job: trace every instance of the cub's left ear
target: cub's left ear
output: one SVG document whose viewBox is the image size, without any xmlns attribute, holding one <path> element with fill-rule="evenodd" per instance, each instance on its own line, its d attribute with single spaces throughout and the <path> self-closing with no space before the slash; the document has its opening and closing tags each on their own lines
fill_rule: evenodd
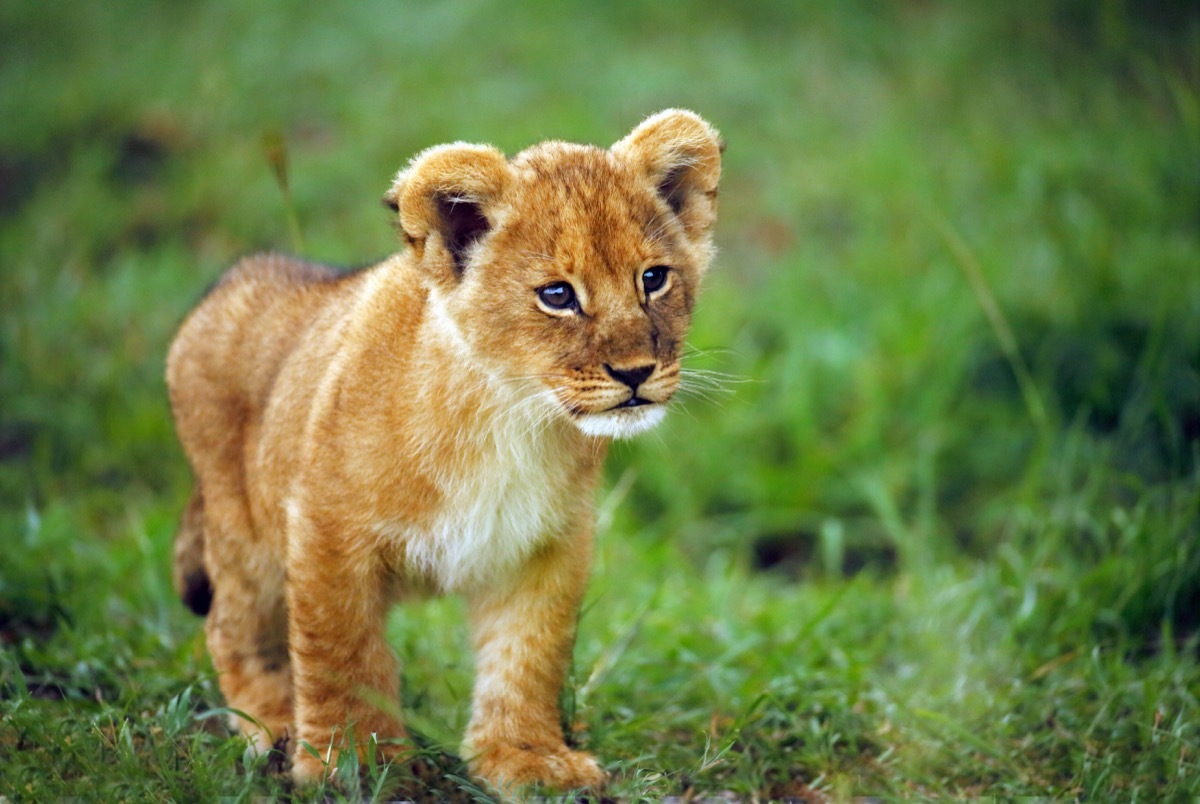
<svg viewBox="0 0 1200 804">
<path fill-rule="evenodd" d="M 717 190 L 721 171 L 721 154 L 725 147 L 717 131 L 699 116 L 687 110 L 669 109 L 650 117 L 612 147 L 612 154 L 640 171 L 679 218 L 691 238 L 702 238 L 709 233 L 716 217 Z"/>
</svg>

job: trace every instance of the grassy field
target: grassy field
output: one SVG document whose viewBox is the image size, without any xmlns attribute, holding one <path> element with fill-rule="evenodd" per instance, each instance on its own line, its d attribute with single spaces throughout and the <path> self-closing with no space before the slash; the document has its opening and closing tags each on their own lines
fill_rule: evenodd
<svg viewBox="0 0 1200 804">
<path fill-rule="evenodd" d="M 162 378 L 164 350 L 181 315 L 233 258 L 270 247 L 340 264 L 364 263 L 396 247 L 380 196 L 393 172 L 421 147 L 452 140 L 489 141 L 510 152 L 549 137 L 610 144 L 658 108 L 690 106 L 718 125 L 728 142 L 718 232 L 721 255 L 697 315 L 691 365 L 732 375 L 722 394 L 688 400 L 653 436 L 614 449 L 601 505 L 598 557 L 565 701 L 575 740 L 603 758 L 615 800 L 730 793 L 748 799 L 1042 795 L 1106 800 L 1193 800 L 1200 792 L 1200 16 L 1191 2 L 901 3 L 401 3 L 48 3 L 0 1 L 0 800 L 202 800 L 291 794 L 278 760 L 250 757 L 225 728 L 199 621 L 185 612 L 169 586 L 170 541 L 190 480 L 173 435 Z M 471 671 L 459 601 L 439 600 L 400 609 L 389 631 L 403 662 L 404 710 L 427 747 L 430 778 L 376 765 L 365 769 L 362 798 L 479 796 L 454 753 L 466 718 Z M 286 145 L 292 218 L 266 153 Z"/>
</svg>

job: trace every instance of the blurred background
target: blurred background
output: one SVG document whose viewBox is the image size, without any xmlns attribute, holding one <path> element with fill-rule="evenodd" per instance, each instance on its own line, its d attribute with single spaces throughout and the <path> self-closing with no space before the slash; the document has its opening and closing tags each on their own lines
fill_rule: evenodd
<svg viewBox="0 0 1200 804">
<path fill-rule="evenodd" d="M 694 109 L 720 129 L 728 145 L 721 189 L 718 260 L 695 320 L 689 366 L 725 375 L 720 391 L 687 400 L 652 437 L 614 448 L 604 498 L 602 564 L 632 560 L 704 585 L 716 566 L 771 595 L 803 594 L 796 620 L 839 603 L 847 589 L 887 607 L 921 579 L 988 580 L 959 609 L 930 593 L 929 610 L 948 606 L 959 626 L 991 610 L 1023 673 L 1092 645 L 1141 656 L 1192 642 L 1200 617 L 1200 15 L 1189 0 L 1018 3 L 860 2 L 647 3 L 333 2 L 285 6 L 226 2 L 43 3 L 6 1 L 0 4 L 0 638 L 8 671 L 86 698 L 92 682 L 68 680 L 98 652 L 120 657 L 89 670 L 121 684 L 171 660 L 203 673 L 197 623 L 172 608 L 165 557 L 190 480 L 170 422 L 162 376 L 165 348 L 181 316 L 233 259 L 269 248 L 346 266 L 367 263 L 397 248 L 381 195 L 395 171 L 423 147 L 453 140 L 490 142 L 510 154 L 547 137 L 611 145 L 644 117 L 670 105 Z M 1182 683 L 1195 736 L 1197 683 L 1191 663 Z M 605 630 L 597 623 L 592 657 L 605 654 Z M 965 781 L 923 791 L 980 792 Z"/>
</svg>

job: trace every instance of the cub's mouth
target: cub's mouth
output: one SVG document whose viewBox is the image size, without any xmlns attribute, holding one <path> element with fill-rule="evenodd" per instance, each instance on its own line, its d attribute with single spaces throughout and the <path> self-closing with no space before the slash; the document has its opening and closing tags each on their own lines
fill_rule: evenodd
<svg viewBox="0 0 1200 804">
<path fill-rule="evenodd" d="M 657 426 L 665 416 L 667 405 L 677 388 L 678 365 L 668 365 L 665 370 L 649 364 L 632 369 L 619 369 L 605 363 L 602 371 L 583 372 L 569 382 L 551 386 L 559 407 L 581 431 L 590 436 L 612 438 L 630 438 Z"/>
<path fill-rule="evenodd" d="M 655 404 L 659 404 L 650 400 L 634 395 L 609 410 L 617 410 L 633 408 Z"/>
</svg>

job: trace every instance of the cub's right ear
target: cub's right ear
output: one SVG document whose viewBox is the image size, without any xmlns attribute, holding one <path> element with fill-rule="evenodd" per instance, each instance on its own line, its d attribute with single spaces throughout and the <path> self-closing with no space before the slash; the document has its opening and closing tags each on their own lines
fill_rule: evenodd
<svg viewBox="0 0 1200 804">
<path fill-rule="evenodd" d="M 495 204 L 503 194 L 511 175 L 506 159 L 500 151 L 490 146 L 456 143 L 430 148 L 417 155 L 398 175 L 384 197 L 384 203 L 398 213 L 399 223 L 405 239 L 421 261 L 435 265 L 457 279 L 465 269 L 471 248 L 495 226 Z"/>
<path fill-rule="evenodd" d="M 613 155 L 635 167 L 680 220 L 691 238 L 706 241 L 715 220 L 717 191 L 721 173 L 721 155 L 725 146 L 716 130 L 695 113 L 680 109 L 667 109 L 645 120 L 611 149 Z"/>
</svg>

